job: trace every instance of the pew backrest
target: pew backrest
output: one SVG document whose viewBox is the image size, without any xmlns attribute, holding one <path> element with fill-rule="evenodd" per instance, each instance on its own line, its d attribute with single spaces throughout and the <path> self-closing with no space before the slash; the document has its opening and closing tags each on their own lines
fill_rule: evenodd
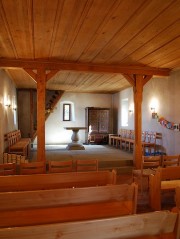
<svg viewBox="0 0 180 239">
<path fill-rule="evenodd" d="M 30 191 L 8 192 L 0 192 L 0 211 L 7 210 L 17 210 L 31 208 L 56 207 L 59 206 L 83 204 L 92 203 L 119 201 L 120 202 L 124 202 L 124 206 L 129 209 L 129 214 L 136 213 L 137 197 L 137 186 L 134 182 L 132 185 L 125 184 L 117 185 L 113 185 L 93 187 L 75 188 L 58 189 L 40 190 Z"/>
<path fill-rule="evenodd" d="M 5 164 L 0 164 L 0 174 L 1 176 L 10 175 L 15 175 L 16 173 L 16 163 L 3 163 Z"/>
<path fill-rule="evenodd" d="M 160 170 L 161 177 L 160 175 L 161 178 L 161 181 L 168 180 L 173 180 L 180 179 L 180 166 L 171 166 L 173 167 L 162 168 L 158 169 Z"/>
<path fill-rule="evenodd" d="M 61 173 L 45 174 L 23 175 L 1 176 L 0 177 L 0 192 L 24 191 L 33 190 L 40 190 L 60 188 L 84 187 L 95 186 L 101 186 L 111 184 L 116 184 L 116 179 L 117 175 L 115 170 L 111 170 L 113 171 L 107 171 L 85 172 L 75 172 Z"/>
<path fill-rule="evenodd" d="M 54 238 L 73 239 L 78 239 L 82 238 L 91 239 L 110 239 L 115 238 L 122 239 L 126 238 L 127 239 L 133 238 L 140 239 L 156 239 L 160 238 L 173 239 L 179 239 L 178 231 L 179 227 L 178 223 L 178 214 L 173 212 L 165 211 L 159 211 L 157 212 L 152 212 L 140 214 L 124 216 L 112 218 L 93 220 L 75 221 L 63 223 L 57 223 L 19 227 L 4 228 L 0 229 L 0 238 L 7 239 L 11 238 L 16 239 L 37 239 L 41 238 L 46 239 Z"/>
<path fill-rule="evenodd" d="M 20 163 L 19 169 L 20 167 L 20 173 L 21 175 L 34 174 L 41 174 L 46 173 L 46 162 L 42 161 L 37 162 L 23 163 Z"/>
<path fill-rule="evenodd" d="M 85 160 L 87 159 L 79 160 L 77 159 L 75 162 L 75 167 L 77 172 L 90 171 L 98 171 L 98 160 L 96 159 L 89 159 Z"/>
<path fill-rule="evenodd" d="M 176 191 L 175 197 L 176 207 L 180 209 L 180 186 L 176 187 L 175 191 Z"/>
<path fill-rule="evenodd" d="M 54 223 L 72 221 L 114 217 L 128 215 L 136 213 L 137 195 L 137 185 L 135 184 L 129 185 L 126 184 L 122 185 L 117 185 L 93 187 L 79 188 L 59 189 L 35 191 L 0 193 L 0 228 L 7 227 L 38 225 L 46 223 Z"/>
<path fill-rule="evenodd" d="M 72 172 L 73 170 L 73 160 L 59 161 L 51 161 L 51 159 L 48 163 L 48 171 L 49 173 L 53 173 Z"/>
</svg>

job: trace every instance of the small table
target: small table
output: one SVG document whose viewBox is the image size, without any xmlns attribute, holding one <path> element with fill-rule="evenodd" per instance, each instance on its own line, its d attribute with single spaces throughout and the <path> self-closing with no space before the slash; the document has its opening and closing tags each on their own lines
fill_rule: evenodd
<svg viewBox="0 0 180 239">
<path fill-rule="evenodd" d="M 70 150 L 85 150 L 85 148 L 82 143 L 79 142 L 79 136 L 78 134 L 79 130 L 84 130 L 88 128 L 86 127 L 65 127 L 66 130 L 72 130 L 73 132 L 72 137 L 71 135 L 72 142 L 68 144 L 67 149 Z"/>
</svg>

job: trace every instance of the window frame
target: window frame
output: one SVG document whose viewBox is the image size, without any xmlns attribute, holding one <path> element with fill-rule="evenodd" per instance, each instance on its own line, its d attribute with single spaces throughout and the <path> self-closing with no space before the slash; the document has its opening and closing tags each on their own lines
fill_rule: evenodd
<svg viewBox="0 0 180 239">
<path fill-rule="evenodd" d="M 71 121 L 71 104 L 67 103 L 64 103 L 63 106 L 63 121 Z M 65 111 L 68 110 L 68 112 Z M 67 109 L 65 108 L 68 107 Z"/>
</svg>

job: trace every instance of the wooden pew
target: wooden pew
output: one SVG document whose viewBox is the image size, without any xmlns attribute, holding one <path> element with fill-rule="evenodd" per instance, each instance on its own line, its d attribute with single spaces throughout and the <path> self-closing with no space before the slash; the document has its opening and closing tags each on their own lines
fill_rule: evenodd
<svg viewBox="0 0 180 239">
<path fill-rule="evenodd" d="M 16 130 L 5 134 L 5 141 L 7 141 L 8 145 L 8 152 L 10 153 L 19 154 L 28 158 L 30 157 L 30 149 L 31 139 L 29 138 L 23 138 L 22 139 L 20 130 Z"/>
<path fill-rule="evenodd" d="M 156 171 L 155 175 L 150 175 L 149 181 L 150 191 L 149 190 L 150 196 L 150 205 L 153 210 L 161 210 L 161 193 L 164 191 L 175 191 L 176 187 L 180 186 L 180 166 L 172 167 L 174 166 L 165 168 L 160 168 Z"/>
<path fill-rule="evenodd" d="M 75 162 L 75 168 L 77 172 L 90 171 L 98 171 L 98 160 L 96 159 L 86 159 L 78 160 L 78 158 Z"/>
<path fill-rule="evenodd" d="M 57 223 L 45 224 L 29 226 L 15 227 L 6 227 L 0 229 L 0 238 L 5 239 L 13 238 L 14 239 L 37 239 L 41 238 L 46 239 L 56 239 L 60 238 L 67 239 L 79 239 L 83 238 L 90 239 L 116 239 L 114 238 L 123 239 L 175 239 L 179 239 L 179 234 L 178 213 L 166 211 L 157 211 L 159 212 L 154 212 L 132 215 L 102 219 L 90 220 L 81 220 L 69 222 Z"/>
<path fill-rule="evenodd" d="M 113 145 L 112 146 L 116 145 L 117 147 L 117 139 L 121 138 L 121 136 L 117 134 L 109 134 L 109 145 Z"/>
<path fill-rule="evenodd" d="M 130 185 L 126 184 L 120 185 L 112 185 L 95 187 L 75 188 L 62 189 L 42 190 L 18 192 L 6 192 L 0 193 L 0 227 L 25 226 L 48 223 L 82 220 L 94 219 L 127 215 L 136 213 L 137 197 L 137 185 L 135 184 Z"/>
<path fill-rule="evenodd" d="M 16 173 L 16 163 L 3 163 L 5 164 L 0 164 L 0 174 L 1 176 L 10 175 L 15 175 Z"/>
<path fill-rule="evenodd" d="M 175 197 L 176 207 L 180 209 L 180 186 L 178 186 L 177 188 L 176 186 L 175 193 L 176 191 Z"/>
<path fill-rule="evenodd" d="M 116 184 L 116 171 L 112 169 L 112 172 L 108 171 L 81 172 L 56 173 L 50 174 L 45 174 L 23 175 L 1 176 L 0 177 L 0 192 L 24 191 L 33 190 L 41 190 L 50 189 L 67 188 L 78 187 L 101 186 L 111 184 Z"/>
<path fill-rule="evenodd" d="M 19 170 L 21 175 L 36 174 L 41 174 L 46 173 L 46 162 L 44 161 L 37 161 L 39 162 L 24 163 L 20 163 Z"/>
<path fill-rule="evenodd" d="M 48 163 L 48 172 L 51 173 L 59 173 L 72 172 L 73 170 L 73 160 L 59 161 L 55 161 L 49 160 Z"/>
</svg>

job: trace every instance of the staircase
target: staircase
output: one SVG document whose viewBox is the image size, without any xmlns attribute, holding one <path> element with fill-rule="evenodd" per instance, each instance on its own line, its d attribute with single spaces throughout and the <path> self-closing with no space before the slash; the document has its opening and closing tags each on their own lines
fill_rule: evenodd
<svg viewBox="0 0 180 239">
<path fill-rule="evenodd" d="M 46 93 L 46 98 L 45 113 L 45 118 L 46 120 L 53 111 L 55 107 L 59 101 L 62 96 L 64 92 L 65 91 L 55 90 L 56 91 L 51 90 L 47 90 Z"/>
<path fill-rule="evenodd" d="M 57 90 L 46 90 L 46 94 L 45 111 L 45 120 L 47 120 L 47 119 L 53 111 L 63 94 L 64 92 L 65 91 Z M 35 130 L 32 138 L 32 140 L 33 142 L 37 135 L 37 130 Z"/>
</svg>

